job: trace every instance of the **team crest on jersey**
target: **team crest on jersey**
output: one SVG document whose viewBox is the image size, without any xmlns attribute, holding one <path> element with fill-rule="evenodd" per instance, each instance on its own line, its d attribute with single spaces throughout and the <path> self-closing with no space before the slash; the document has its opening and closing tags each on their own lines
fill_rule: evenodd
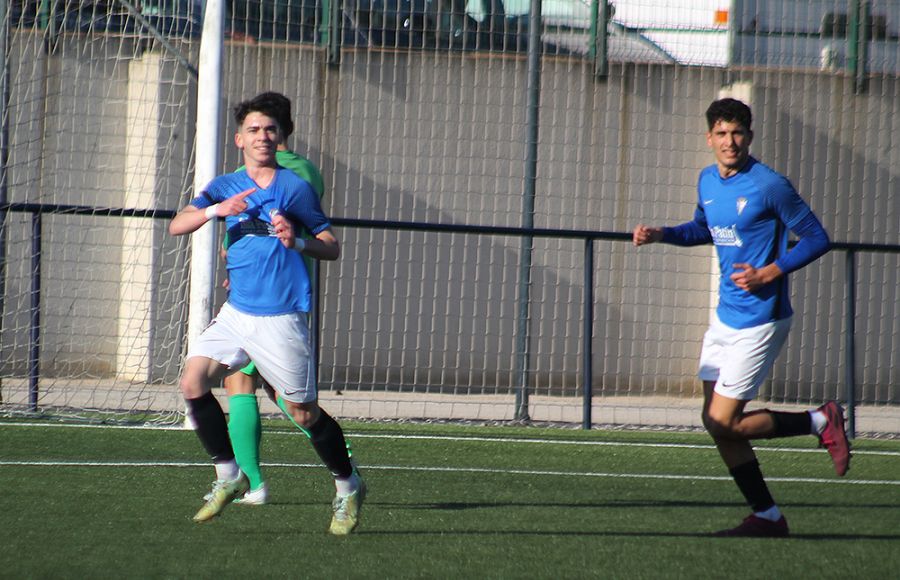
<svg viewBox="0 0 900 580">
<path fill-rule="evenodd" d="M 737 211 L 738 215 L 740 215 L 746 206 L 748 202 L 747 198 L 743 197 L 741 197 L 737 199 Z"/>
</svg>

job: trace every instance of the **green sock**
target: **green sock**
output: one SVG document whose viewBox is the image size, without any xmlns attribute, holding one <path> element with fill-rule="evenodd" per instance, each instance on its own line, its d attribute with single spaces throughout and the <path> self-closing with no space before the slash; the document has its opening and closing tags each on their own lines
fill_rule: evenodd
<svg viewBox="0 0 900 580">
<path fill-rule="evenodd" d="M 261 424 L 257 400 L 255 394 L 237 394 L 229 397 L 229 418 L 228 429 L 236 461 L 241 470 L 247 475 L 252 489 L 258 489 L 264 482 L 259 463 L 259 448 L 261 437 Z"/>
</svg>

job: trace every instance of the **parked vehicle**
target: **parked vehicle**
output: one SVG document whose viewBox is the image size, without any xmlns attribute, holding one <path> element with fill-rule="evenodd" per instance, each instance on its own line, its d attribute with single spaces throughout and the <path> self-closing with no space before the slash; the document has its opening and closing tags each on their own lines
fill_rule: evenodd
<svg viewBox="0 0 900 580">
<path fill-rule="evenodd" d="M 401 50 L 489 51 L 522 53 L 528 50 L 529 0 L 333 0 L 341 3 L 339 11 L 340 41 L 343 46 L 391 48 Z M 11 17 L 14 28 L 35 27 L 61 32 L 122 34 L 149 37 L 152 29 L 169 38 L 199 38 L 202 32 L 204 0 L 11 0 Z M 318 43 L 324 38 L 326 20 L 322 12 L 328 5 L 326 0 L 226 0 L 225 37 L 255 42 Z M 542 49 L 545 54 L 590 55 L 592 20 L 591 0 L 545 0 L 542 4 Z M 609 22 L 610 52 L 626 60 L 665 62 L 668 58 L 644 38 L 613 22 Z"/>
</svg>

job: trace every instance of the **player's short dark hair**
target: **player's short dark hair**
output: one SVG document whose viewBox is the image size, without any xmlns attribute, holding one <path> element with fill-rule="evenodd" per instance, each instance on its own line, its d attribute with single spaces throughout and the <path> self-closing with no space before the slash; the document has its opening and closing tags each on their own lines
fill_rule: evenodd
<svg viewBox="0 0 900 580">
<path fill-rule="evenodd" d="M 751 130 L 752 116 L 750 107 L 741 101 L 731 98 L 724 98 L 712 102 L 706 112 L 706 118 L 709 130 L 713 128 L 718 121 L 735 122 L 741 125 L 747 130 Z"/>
<path fill-rule="evenodd" d="M 291 101 L 282 94 L 275 92 L 264 92 L 248 100 L 238 103 L 233 110 L 235 122 L 240 126 L 249 113 L 254 112 L 262 113 L 276 120 L 285 139 L 293 133 L 294 127 L 291 115 Z"/>
</svg>

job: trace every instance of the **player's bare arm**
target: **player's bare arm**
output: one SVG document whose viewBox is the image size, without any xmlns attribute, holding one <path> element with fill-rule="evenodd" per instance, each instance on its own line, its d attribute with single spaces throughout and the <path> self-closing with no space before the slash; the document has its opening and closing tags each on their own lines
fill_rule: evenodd
<svg viewBox="0 0 900 580">
<path fill-rule="evenodd" d="M 638 224 L 633 231 L 633 242 L 635 246 L 639 246 L 647 244 L 660 242 L 663 236 L 663 232 L 662 228 L 655 228 L 647 226 L 643 224 Z"/>
<path fill-rule="evenodd" d="M 329 228 L 317 234 L 314 239 L 307 241 L 307 249 L 305 253 L 317 259 L 330 261 L 337 260 L 340 256 L 340 245 L 338 240 L 330 228 Z"/>
<path fill-rule="evenodd" d="M 175 236 L 193 233 L 214 217 L 224 217 L 238 215 L 247 209 L 248 205 L 245 198 L 254 192 L 257 188 L 249 188 L 221 202 L 201 210 L 192 205 L 186 205 L 173 219 L 169 225 L 169 234 Z"/>
<path fill-rule="evenodd" d="M 733 266 L 735 271 L 730 277 L 737 287 L 751 293 L 776 280 L 782 275 L 781 269 L 774 263 L 770 264 L 758 269 L 746 263 L 735 263 Z"/>
</svg>

